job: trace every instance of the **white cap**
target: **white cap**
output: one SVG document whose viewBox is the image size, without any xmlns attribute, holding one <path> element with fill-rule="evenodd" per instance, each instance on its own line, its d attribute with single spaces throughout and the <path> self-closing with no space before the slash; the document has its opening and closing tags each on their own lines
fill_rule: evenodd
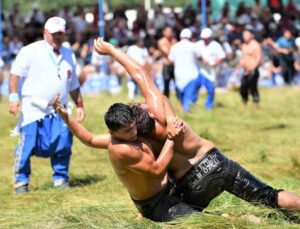
<svg viewBox="0 0 300 229">
<path fill-rule="evenodd" d="M 190 29 L 186 28 L 184 29 L 180 32 L 180 38 L 183 39 L 183 38 L 190 39 L 192 37 L 192 33 Z"/>
<path fill-rule="evenodd" d="M 211 29 L 209 28 L 205 28 L 201 31 L 201 35 L 200 36 L 202 39 L 211 38 L 213 33 Z"/>
<path fill-rule="evenodd" d="M 66 22 L 63 18 L 59 17 L 50 17 L 46 22 L 44 27 L 45 29 L 46 30 L 51 33 L 61 32 L 65 33 L 66 29 Z"/>
<path fill-rule="evenodd" d="M 298 48 L 300 48 L 300 37 L 298 37 L 295 39 L 295 43 Z"/>
</svg>

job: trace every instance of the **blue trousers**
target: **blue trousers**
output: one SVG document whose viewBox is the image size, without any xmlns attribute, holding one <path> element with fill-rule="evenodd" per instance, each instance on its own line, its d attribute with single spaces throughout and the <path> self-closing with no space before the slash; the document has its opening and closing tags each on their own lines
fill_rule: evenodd
<svg viewBox="0 0 300 229">
<path fill-rule="evenodd" d="M 214 104 L 215 91 L 215 87 L 214 82 L 211 81 L 204 76 L 200 73 L 197 79 L 196 80 L 195 87 L 193 95 L 193 102 L 196 102 L 198 98 L 199 94 L 199 91 L 202 86 L 206 86 L 205 87 L 207 91 L 207 96 L 206 100 L 205 107 L 207 110 L 211 110 L 213 108 Z"/>
<path fill-rule="evenodd" d="M 72 153 L 71 149 L 73 141 L 72 139 L 73 135 L 58 114 L 51 114 L 40 120 L 34 122 L 22 127 L 19 142 L 15 150 L 15 183 L 22 183 L 29 184 L 29 175 L 31 174 L 30 157 L 34 155 L 34 156 L 47 158 L 50 157 L 53 174 L 53 181 L 62 180 L 68 181 L 68 174 L 70 158 Z"/>
<path fill-rule="evenodd" d="M 197 83 L 197 79 L 193 80 L 191 80 L 184 88 L 183 90 L 178 90 L 180 89 L 176 88 L 176 94 L 182 105 L 183 109 L 184 112 L 188 112 L 190 110 L 190 106 L 195 102 L 194 100 L 196 89 Z"/>
</svg>

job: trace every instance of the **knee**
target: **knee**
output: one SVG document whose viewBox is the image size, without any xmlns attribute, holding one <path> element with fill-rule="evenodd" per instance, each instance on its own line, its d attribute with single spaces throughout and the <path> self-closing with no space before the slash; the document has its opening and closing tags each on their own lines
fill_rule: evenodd
<svg viewBox="0 0 300 229">
<path fill-rule="evenodd" d="M 259 103 L 259 98 L 258 94 L 254 94 L 253 97 L 253 102 L 255 103 Z"/>
</svg>

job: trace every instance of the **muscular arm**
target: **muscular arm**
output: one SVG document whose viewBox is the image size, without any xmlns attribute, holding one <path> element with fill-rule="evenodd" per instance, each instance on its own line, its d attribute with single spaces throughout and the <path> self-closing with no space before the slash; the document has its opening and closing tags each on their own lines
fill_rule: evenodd
<svg viewBox="0 0 300 229">
<path fill-rule="evenodd" d="M 68 126 L 73 134 L 84 144 L 90 147 L 96 148 L 107 149 L 109 144 L 111 140 L 111 138 L 109 134 L 95 135 L 87 130 L 87 129 L 76 120 L 70 116 L 66 119 L 64 119 L 65 122 Z"/>
<path fill-rule="evenodd" d="M 112 56 L 115 60 L 121 64 L 135 81 L 136 81 L 140 88 L 143 94 L 150 109 L 155 116 L 158 121 L 164 125 L 166 124 L 166 118 L 164 110 L 163 95 L 155 85 L 151 78 L 142 66 L 126 54 L 125 53 L 100 39 L 94 42 L 95 49 L 99 54 Z"/>
<path fill-rule="evenodd" d="M 134 60 L 126 55 L 126 54 L 117 49 L 114 49 L 112 53 L 112 57 L 123 66 L 130 75 L 136 82 L 139 86 L 143 95 L 144 95 L 146 102 L 149 106 L 151 110 L 159 121 L 164 124 L 165 122 L 165 117 L 163 103 L 163 96 L 156 86 L 155 85 L 148 74 L 142 66 Z"/>
<path fill-rule="evenodd" d="M 116 147 L 116 149 L 111 151 L 115 156 L 116 160 L 118 160 L 125 167 L 133 172 L 144 175 L 150 177 L 157 177 L 164 176 L 166 172 L 168 165 L 170 162 L 173 155 L 173 151 L 174 141 L 167 139 L 161 152 L 156 160 L 150 155 L 146 152 L 143 151 L 141 147 L 126 145 L 122 145 L 122 147 Z"/>
<path fill-rule="evenodd" d="M 107 149 L 109 144 L 111 140 L 111 138 L 109 134 L 97 135 L 95 135 L 90 132 L 82 125 L 76 120 L 70 116 L 68 114 L 65 108 L 58 101 L 59 97 L 57 96 L 55 99 L 54 103 L 54 107 L 55 109 L 62 118 L 64 121 L 68 126 L 72 133 L 84 144 L 91 147 L 96 148 Z"/>
</svg>

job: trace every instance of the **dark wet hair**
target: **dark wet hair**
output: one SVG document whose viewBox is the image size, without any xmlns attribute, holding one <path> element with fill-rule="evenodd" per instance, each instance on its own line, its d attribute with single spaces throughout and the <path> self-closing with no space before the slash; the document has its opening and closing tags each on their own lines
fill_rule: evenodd
<svg viewBox="0 0 300 229">
<path fill-rule="evenodd" d="M 130 107 L 133 112 L 136 122 L 138 135 L 142 135 L 150 133 L 153 129 L 155 124 L 155 120 L 149 116 L 148 110 L 142 109 L 141 107 L 141 103 L 133 103 L 129 104 Z"/>
<path fill-rule="evenodd" d="M 129 125 L 135 120 L 134 115 L 132 109 L 128 105 L 121 103 L 115 103 L 111 106 L 110 106 L 104 117 L 106 125 L 107 125 L 108 129 L 112 131 L 116 131 Z"/>
</svg>

